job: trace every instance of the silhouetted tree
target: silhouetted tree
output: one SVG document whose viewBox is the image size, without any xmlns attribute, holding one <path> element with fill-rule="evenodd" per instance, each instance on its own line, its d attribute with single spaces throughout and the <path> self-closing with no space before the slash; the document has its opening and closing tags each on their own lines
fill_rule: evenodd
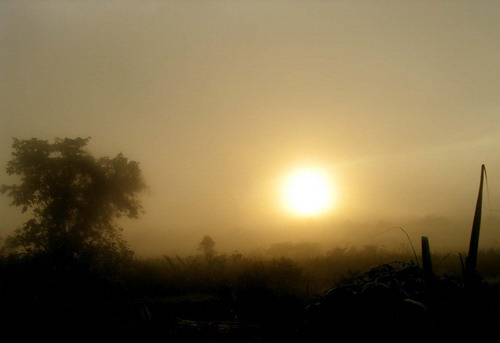
<svg viewBox="0 0 500 343">
<path fill-rule="evenodd" d="M 31 256 L 47 256 L 56 263 L 70 263 L 74 261 L 93 261 L 105 259 L 109 262 L 118 258 L 130 257 L 132 253 L 121 235 L 121 228 L 114 223 L 115 219 L 124 215 L 135 219 L 142 208 L 136 196 L 144 187 L 138 163 L 134 161 L 128 161 L 121 153 L 113 158 L 105 157 L 96 159 L 84 149 L 90 138 L 62 139 L 58 138 L 52 143 L 34 138 L 27 140 L 14 139 L 12 157 L 7 166 L 7 174 L 21 176 L 21 183 L 17 185 L 2 185 L 0 191 L 12 198 L 11 205 L 22 207 L 22 213 L 31 210 L 33 217 L 6 240 L 4 247 L 12 251 Z"/>
<path fill-rule="evenodd" d="M 203 254 L 207 260 L 211 260 L 216 254 L 215 247 L 215 243 L 213 239 L 209 236 L 207 234 L 199 244 L 198 250 L 200 250 Z"/>
</svg>

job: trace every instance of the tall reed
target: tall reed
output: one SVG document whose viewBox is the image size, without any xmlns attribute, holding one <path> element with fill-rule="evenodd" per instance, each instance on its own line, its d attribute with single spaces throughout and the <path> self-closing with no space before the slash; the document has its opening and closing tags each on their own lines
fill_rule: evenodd
<svg viewBox="0 0 500 343">
<path fill-rule="evenodd" d="M 432 261 L 431 257 L 429 241 L 428 237 L 424 236 L 421 237 L 422 251 L 422 260 L 423 266 L 424 276 L 426 283 L 430 283 L 433 278 L 434 275 L 432 265 Z"/>
<path fill-rule="evenodd" d="M 481 222 L 482 208 L 483 188 L 483 184 L 484 178 L 486 174 L 486 169 L 484 163 L 481 168 L 480 184 L 478 194 L 472 228 L 470 241 L 469 252 L 465 262 L 465 266 L 464 285 L 466 289 L 470 289 L 476 284 L 477 278 L 477 260 L 479 241 L 480 230 Z"/>
</svg>

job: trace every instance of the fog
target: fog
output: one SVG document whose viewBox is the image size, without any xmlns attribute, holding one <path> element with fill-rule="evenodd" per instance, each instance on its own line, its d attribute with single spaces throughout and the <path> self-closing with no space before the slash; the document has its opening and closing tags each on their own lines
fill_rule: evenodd
<svg viewBox="0 0 500 343">
<path fill-rule="evenodd" d="M 276 242 L 320 242 L 322 249 L 370 244 L 409 250 L 408 239 L 398 227 L 404 228 L 416 245 L 421 235 L 429 236 L 431 247 L 456 251 L 467 246 L 478 189 L 481 163 L 487 166 L 489 191 L 480 243 L 482 247 L 498 246 L 500 235 L 498 228 L 500 203 L 500 82 L 499 3 L 489 1 L 419 2 L 381 1 L 140 1 L 7 1 L 0 3 L 0 168 L 10 160 L 12 138 L 92 137 L 88 148 L 96 157 L 122 154 L 140 164 L 148 189 L 140 195 L 145 212 L 138 220 L 120 219 L 126 239 L 139 256 L 194 253 L 204 235 L 212 236 L 219 251 L 263 251 Z M 315 218 L 299 218 L 284 211 L 279 200 L 279 184 L 291 169 L 304 165 L 319 166 L 328 172 L 336 187 L 337 204 L 328 214 Z M 0 195 L 0 236 L 7 237 L 28 218 L 10 205 L 8 197 Z M 1 173 L 0 184 L 16 183 L 16 179 Z"/>
</svg>

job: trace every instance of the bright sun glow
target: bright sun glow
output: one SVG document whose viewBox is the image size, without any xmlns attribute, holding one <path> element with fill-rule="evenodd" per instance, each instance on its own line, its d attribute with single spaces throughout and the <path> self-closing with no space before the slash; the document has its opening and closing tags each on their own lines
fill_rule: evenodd
<svg viewBox="0 0 500 343">
<path fill-rule="evenodd" d="M 333 203 L 332 186 L 327 174 L 318 169 L 302 169 L 294 172 L 286 178 L 283 188 L 283 198 L 287 210 L 294 214 L 301 216 L 315 216 L 320 215 L 328 211 L 331 207 Z"/>
</svg>

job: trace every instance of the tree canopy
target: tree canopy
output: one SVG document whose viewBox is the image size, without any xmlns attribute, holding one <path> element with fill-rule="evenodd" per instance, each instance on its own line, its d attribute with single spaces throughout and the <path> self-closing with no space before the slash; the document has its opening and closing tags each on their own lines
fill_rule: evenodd
<svg viewBox="0 0 500 343">
<path fill-rule="evenodd" d="M 215 248 L 215 241 L 210 236 L 206 235 L 205 235 L 203 239 L 199 244 L 198 248 L 204 255 L 207 260 L 211 260 L 217 254 Z"/>
<path fill-rule="evenodd" d="M 20 176 L 20 184 L 1 186 L 0 191 L 12 198 L 11 205 L 22 207 L 22 212 L 31 211 L 33 216 L 17 230 L 14 235 L 7 239 L 5 245 L 8 249 L 32 256 L 44 254 L 62 261 L 103 258 L 109 259 L 126 257 L 132 254 L 121 234 L 121 228 L 115 223 L 115 219 L 122 216 L 137 218 L 142 208 L 136 194 L 145 188 L 138 162 L 130 161 L 120 153 L 113 158 L 105 157 L 97 159 L 84 149 L 91 138 L 56 138 L 54 142 L 33 138 L 28 140 L 14 139 L 12 158 L 7 165 L 7 174 Z"/>
</svg>

